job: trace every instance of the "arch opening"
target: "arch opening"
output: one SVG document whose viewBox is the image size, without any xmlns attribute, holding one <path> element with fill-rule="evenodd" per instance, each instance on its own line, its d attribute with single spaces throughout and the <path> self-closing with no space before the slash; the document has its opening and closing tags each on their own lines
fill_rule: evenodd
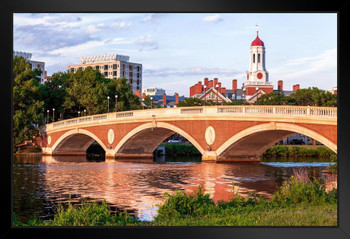
<svg viewBox="0 0 350 239">
<path fill-rule="evenodd" d="M 268 123 L 270 124 L 257 125 L 244 130 L 234 135 L 216 150 L 219 160 L 239 159 L 255 159 L 257 162 L 261 156 L 268 148 L 285 139 L 296 134 L 302 134 L 322 144 L 337 154 L 337 145 L 325 137 L 311 130 L 294 124 L 280 123 Z"/>
<path fill-rule="evenodd" d="M 186 139 L 181 142 L 188 145 L 192 144 L 202 155 L 203 150 L 199 144 L 188 134 L 184 131 L 168 123 L 158 122 L 156 125 L 151 123 L 147 123 L 140 126 L 136 128 L 127 134 L 119 143 L 115 149 L 116 154 L 116 158 L 143 158 L 154 159 L 156 149 L 162 144 L 167 143 L 174 135 L 178 135 L 182 139 Z"/>
<path fill-rule="evenodd" d="M 90 146 L 98 149 L 98 154 L 106 154 L 107 149 L 100 139 L 90 132 L 86 130 L 79 129 L 73 130 L 67 132 L 60 137 L 55 143 L 52 147 L 52 155 L 87 155 L 87 150 L 91 151 Z M 94 148 L 92 152 L 96 151 Z"/>
</svg>

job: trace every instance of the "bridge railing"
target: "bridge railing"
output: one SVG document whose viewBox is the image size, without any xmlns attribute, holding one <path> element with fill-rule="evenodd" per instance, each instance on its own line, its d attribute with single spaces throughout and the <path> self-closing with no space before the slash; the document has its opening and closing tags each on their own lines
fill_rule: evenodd
<svg viewBox="0 0 350 239">
<path fill-rule="evenodd" d="M 260 117 L 302 117 L 325 120 L 336 120 L 337 114 L 337 107 L 320 107 L 298 106 L 277 106 L 233 105 L 231 106 L 205 106 L 173 108 L 165 108 L 117 112 L 95 115 L 80 117 L 56 122 L 49 124 L 47 124 L 45 130 L 50 130 L 73 125 L 82 125 L 94 123 L 102 123 L 110 121 L 121 120 L 138 119 L 142 120 L 147 119 L 152 119 L 155 115 L 158 119 L 161 118 L 187 117 L 216 116 L 220 116 L 220 115 L 241 117 L 253 115 Z"/>
<path fill-rule="evenodd" d="M 337 118 L 337 108 L 333 107 L 320 107 L 298 106 L 220 106 L 216 109 L 218 114 L 224 113 L 235 114 L 255 114 L 263 116 L 264 115 L 275 115 L 275 114 L 295 116 L 320 116 L 333 118 Z"/>
</svg>

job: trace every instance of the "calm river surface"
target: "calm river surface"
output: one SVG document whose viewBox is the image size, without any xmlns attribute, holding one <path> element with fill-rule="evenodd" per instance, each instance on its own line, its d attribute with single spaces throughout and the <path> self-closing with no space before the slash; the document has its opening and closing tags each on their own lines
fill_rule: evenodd
<svg viewBox="0 0 350 239">
<path fill-rule="evenodd" d="M 241 195 L 246 195 L 251 191 L 269 198 L 278 189 L 282 181 L 286 180 L 298 170 L 304 170 L 311 177 L 322 178 L 322 171 L 329 163 L 325 162 L 311 163 L 298 162 L 242 163 L 201 163 L 199 158 L 193 158 L 191 162 L 182 162 L 178 160 L 161 160 L 157 162 L 150 160 L 92 160 L 85 157 L 71 156 L 14 156 L 13 173 L 13 209 L 19 220 L 25 223 L 36 215 L 44 220 L 52 217 L 59 203 L 66 205 L 69 201 L 73 204 L 80 204 L 83 199 L 90 201 L 99 201 L 106 200 L 113 212 L 126 210 L 132 215 L 142 220 L 152 220 L 157 212 L 157 205 L 163 202 L 165 192 L 172 193 L 177 189 L 192 192 L 202 183 L 205 193 L 209 193 L 214 200 L 228 200 L 233 191 L 232 182 Z"/>
</svg>

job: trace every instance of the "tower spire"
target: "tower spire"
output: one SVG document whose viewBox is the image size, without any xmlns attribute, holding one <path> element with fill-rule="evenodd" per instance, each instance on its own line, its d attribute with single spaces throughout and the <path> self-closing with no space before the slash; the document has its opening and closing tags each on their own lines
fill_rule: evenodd
<svg viewBox="0 0 350 239">
<path fill-rule="evenodd" d="M 259 33 L 259 29 L 258 26 L 259 28 L 258 24 L 256 24 L 257 33 L 257 37 Z"/>
</svg>

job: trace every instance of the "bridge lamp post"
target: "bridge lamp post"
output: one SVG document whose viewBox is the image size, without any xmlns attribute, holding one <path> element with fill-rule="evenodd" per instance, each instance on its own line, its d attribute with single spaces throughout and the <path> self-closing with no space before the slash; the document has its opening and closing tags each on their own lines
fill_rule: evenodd
<svg viewBox="0 0 350 239">
<path fill-rule="evenodd" d="M 78 117 L 80 117 L 80 111 L 78 111 Z"/>
<path fill-rule="evenodd" d="M 206 100 L 207 102 L 206 98 L 205 93 L 206 95 L 206 85 L 204 85 L 204 93 L 205 101 L 205 106 L 206 104 Z"/>
<path fill-rule="evenodd" d="M 47 110 L 47 123 L 49 123 L 49 110 Z"/>
<path fill-rule="evenodd" d="M 54 121 L 55 107 L 54 109 L 53 107 L 53 113 L 52 122 L 54 122 Z"/>
<path fill-rule="evenodd" d="M 153 97 L 150 97 L 151 101 L 151 110 L 153 107 Z"/>
<path fill-rule="evenodd" d="M 144 98 L 141 99 L 142 103 L 142 107 L 144 110 Z"/>
<path fill-rule="evenodd" d="M 115 112 L 117 112 L 117 101 L 118 95 L 115 95 Z"/>
<path fill-rule="evenodd" d="M 107 97 L 108 109 L 108 114 L 109 112 L 109 101 L 110 97 L 108 95 Z"/>
<path fill-rule="evenodd" d="M 86 109 L 84 109 L 84 116 L 86 116 Z"/>
</svg>

